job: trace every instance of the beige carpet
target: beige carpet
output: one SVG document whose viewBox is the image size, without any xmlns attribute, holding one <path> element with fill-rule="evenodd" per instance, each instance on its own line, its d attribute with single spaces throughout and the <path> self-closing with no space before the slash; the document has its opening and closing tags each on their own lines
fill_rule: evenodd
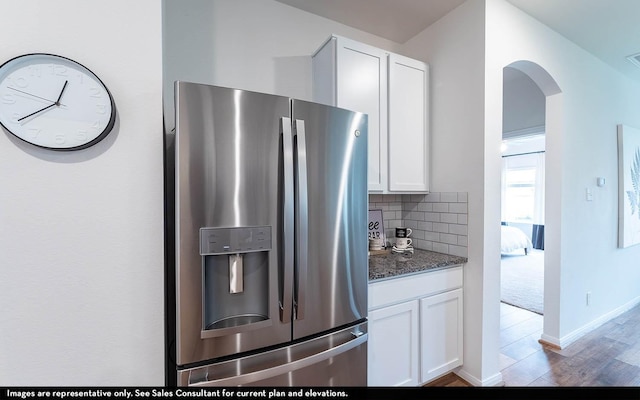
<svg viewBox="0 0 640 400">
<path fill-rule="evenodd" d="M 543 314 L 544 274 L 544 251 L 533 249 L 525 256 L 522 251 L 501 255 L 501 301 L 514 306 L 532 311 L 539 314 Z"/>
</svg>

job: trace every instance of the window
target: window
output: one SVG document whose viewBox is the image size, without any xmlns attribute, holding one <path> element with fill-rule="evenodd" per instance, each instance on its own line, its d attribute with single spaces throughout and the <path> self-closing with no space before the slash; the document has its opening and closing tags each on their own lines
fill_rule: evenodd
<svg viewBox="0 0 640 400">
<path fill-rule="evenodd" d="M 520 168 L 516 169 L 507 169 L 505 172 L 505 202 L 503 220 L 512 222 L 533 223 L 534 200 L 535 192 L 535 168 Z"/>
<path fill-rule="evenodd" d="M 544 153 L 516 155 L 503 157 L 502 186 L 502 221 L 533 224 L 544 224 Z"/>
</svg>

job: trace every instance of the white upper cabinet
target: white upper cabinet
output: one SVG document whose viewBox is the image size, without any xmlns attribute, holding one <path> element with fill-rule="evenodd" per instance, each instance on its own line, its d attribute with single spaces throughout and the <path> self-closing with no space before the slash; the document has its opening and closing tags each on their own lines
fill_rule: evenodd
<svg viewBox="0 0 640 400">
<path fill-rule="evenodd" d="M 374 193 L 428 193 L 428 156 L 429 150 L 427 109 L 428 68 L 425 63 L 387 52 L 381 49 L 338 36 L 332 35 L 313 56 L 313 93 L 314 101 L 368 114 L 368 189 Z"/>
<path fill-rule="evenodd" d="M 387 179 L 387 89 L 387 54 L 380 49 L 338 36 L 332 36 L 316 53 L 313 58 L 313 91 L 314 101 L 368 114 L 368 187 L 370 191 L 385 191 Z"/>
<path fill-rule="evenodd" d="M 428 122 L 427 118 L 428 102 L 427 98 L 428 88 L 428 67 L 425 63 L 395 54 L 389 54 L 389 111 L 388 122 L 389 130 L 388 153 L 389 191 L 394 192 L 428 192 L 429 188 L 428 167 L 429 163 Z"/>
</svg>

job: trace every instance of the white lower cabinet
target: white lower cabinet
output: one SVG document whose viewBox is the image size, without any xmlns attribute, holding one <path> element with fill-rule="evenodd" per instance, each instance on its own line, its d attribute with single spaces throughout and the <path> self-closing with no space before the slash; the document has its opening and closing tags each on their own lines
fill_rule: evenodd
<svg viewBox="0 0 640 400">
<path fill-rule="evenodd" d="M 368 386 L 415 386 L 423 384 L 448 372 L 461 365 L 463 361 L 463 315 L 462 266 L 455 267 L 377 282 L 369 283 L 369 333 L 368 356 Z"/>
<path fill-rule="evenodd" d="M 419 330 L 418 321 L 419 305 L 418 301 L 414 300 L 375 310 L 370 312 L 368 326 L 369 331 L 368 354 L 368 386 L 415 386 L 419 384 Z"/>
<path fill-rule="evenodd" d="M 420 300 L 421 355 L 421 382 L 427 382 L 445 373 L 462 364 L 462 346 L 463 342 L 462 331 L 462 311 L 463 307 L 462 296 L 462 289 L 457 289 L 436 295 L 427 297 Z"/>
</svg>

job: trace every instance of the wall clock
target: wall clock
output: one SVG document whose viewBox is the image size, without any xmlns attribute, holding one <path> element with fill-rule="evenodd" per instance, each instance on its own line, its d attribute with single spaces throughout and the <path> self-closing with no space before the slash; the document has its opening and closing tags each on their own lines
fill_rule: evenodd
<svg viewBox="0 0 640 400">
<path fill-rule="evenodd" d="M 36 53 L 18 56 L 0 65 L 0 123 L 5 130 L 22 140 L 42 148 L 63 151 L 84 149 L 97 143 L 109 134 L 114 126 L 116 111 L 112 95 L 100 79 L 86 67 L 70 59 L 53 54 Z"/>
</svg>

